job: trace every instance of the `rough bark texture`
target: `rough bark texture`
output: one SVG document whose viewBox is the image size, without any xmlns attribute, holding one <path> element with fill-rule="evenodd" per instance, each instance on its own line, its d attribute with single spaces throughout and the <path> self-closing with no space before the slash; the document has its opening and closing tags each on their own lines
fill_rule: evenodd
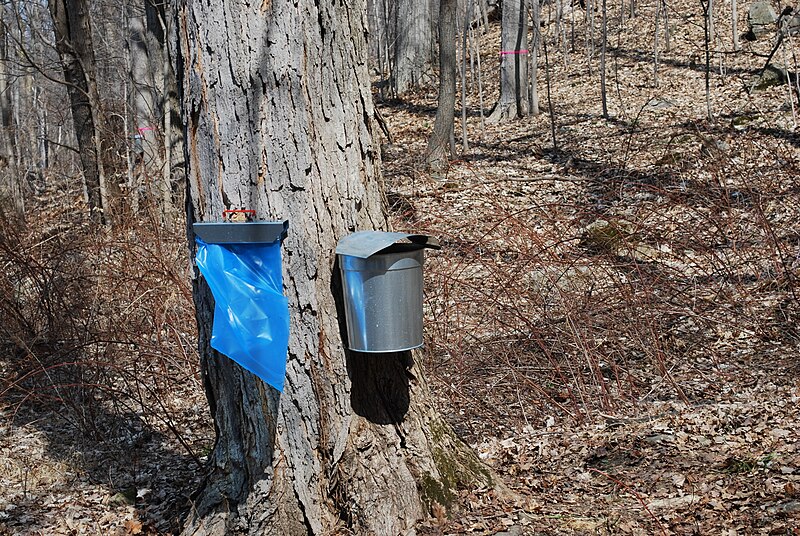
<svg viewBox="0 0 800 536">
<path fill-rule="evenodd" d="M 104 181 L 95 113 L 92 103 L 95 90 L 92 86 L 94 79 L 94 56 L 88 6 L 86 0 L 49 0 L 49 6 L 54 28 L 56 47 L 62 62 L 71 107 L 74 129 L 78 145 L 87 194 L 88 205 L 91 217 L 98 222 L 104 220 Z"/>
<path fill-rule="evenodd" d="M 319 2 L 300 0 L 296 2 L 184 2 L 178 13 L 184 70 L 184 106 L 191 201 L 189 220 L 219 220 L 224 208 L 253 208 L 261 219 L 290 219 L 290 231 L 282 247 L 285 292 L 290 302 L 291 330 L 285 389 L 282 395 L 208 347 L 213 301 L 202 278 L 194 280 L 202 370 L 217 431 L 210 476 L 196 498 L 195 509 L 186 525 L 185 534 L 323 534 L 343 526 L 357 534 L 411 534 L 431 502 L 447 503 L 458 483 L 487 482 L 490 476 L 431 409 L 421 374 L 410 353 L 370 355 L 344 351 L 339 285 L 333 254 L 338 238 L 358 229 L 386 229 L 376 148 L 372 133 L 373 108 L 368 82 L 365 7 L 361 1 Z"/>
<path fill-rule="evenodd" d="M 488 121 L 495 122 L 526 116 L 528 112 L 528 100 L 527 96 L 528 80 L 527 66 L 528 62 L 527 54 L 528 44 L 527 37 L 528 31 L 527 0 L 503 0 L 502 5 L 500 92 L 499 100 Z"/>
<path fill-rule="evenodd" d="M 433 32 L 434 22 L 432 1 L 426 0 L 395 0 L 395 22 L 394 37 L 395 49 L 392 79 L 395 94 L 400 95 L 412 88 L 420 86 L 426 79 L 430 79 L 433 57 Z"/>
<path fill-rule="evenodd" d="M 445 170 L 449 165 L 448 155 L 454 127 L 454 119 L 456 63 L 456 22 L 457 0 L 441 0 L 439 15 L 439 57 L 440 77 L 437 112 L 434 125 L 434 129 L 428 144 L 427 155 L 427 161 L 430 168 L 435 171 Z"/>
</svg>

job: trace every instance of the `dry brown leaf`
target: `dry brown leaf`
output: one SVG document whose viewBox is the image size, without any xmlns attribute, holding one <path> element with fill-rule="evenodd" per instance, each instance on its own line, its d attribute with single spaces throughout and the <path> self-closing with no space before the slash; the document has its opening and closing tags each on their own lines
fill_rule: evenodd
<svg viewBox="0 0 800 536">
<path fill-rule="evenodd" d="M 129 519 L 131 520 L 126 520 L 124 525 L 127 535 L 137 535 L 143 533 L 143 525 L 139 520 L 135 519 Z"/>
</svg>

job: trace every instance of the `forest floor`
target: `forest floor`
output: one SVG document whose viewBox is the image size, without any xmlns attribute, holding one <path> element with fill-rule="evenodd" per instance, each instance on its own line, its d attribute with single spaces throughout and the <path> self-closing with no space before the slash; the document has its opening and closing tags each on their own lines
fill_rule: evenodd
<svg viewBox="0 0 800 536">
<path fill-rule="evenodd" d="M 574 10 L 575 35 L 565 26 L 566 46 L 558 45 L 547 4 L 543 15 L 549 58 L 538 66 L 541 114 L 493 125 L 482 121 L 476 77 L 469 71 L 468 150 L 462 150 L 460 123 L 456 124 L 457 152 L 447 173 L 429 173 L 423 159 L 436 108 L 436 88 L 376 102 L 395 140 L 383 143 L 384 177 L 394 227 L 438 236 L 444 248 L 429 255 L 426 264 L 426 344 L 421 356 L 443 415 L 517 496 L 500 498 L 490 489 L 463 491 L 457 503 L 419 527 L 422 534 L 723 534 L 800 535 L 800 339 L 798 299 L 800 271 L 800 140 L 797 130 L 797 102 L 786 84 L 748 92 L 775 40 L 771 35 L 732 52 L 729 15 L 720 11 L 706 99 L 701 6 L 679 1 L 669 6 L 671 36 L 669 52 L 662 32 L 657 80 L 653 68 L 656 2 L 641 2 L 636 17 L 619 25 L 617 4 L 609 5 L 608 118 L 603 118 L 599 82 L 599 45 L 588 60 L 583 10 Z M 170 298 L 177 359 L 159 361 L 155 368 L 169 379 L 149 393 L 125 395 L 156 409 L 144 415 L 123 403 L 85 418 L 76 407 L 46 412 L 36 405 L 7 405 L 0 433 L 0 534 L 167 534 L 173 531 L 203 472 L 198 468 L 211 448 L 212 434 L 191 342 L 192 303 L 185 293 Z M 489 108 L 497 95 L 499 33 L 495 22 L 481 40 L 483 102 Z M 775 58 L 796 65 L 791 39 Z M 184 246 L 179 233 L 163 246 L 179 255 Z"/>
<path fill-rule="evenodd" d="M 457 156 L 447 174 L 432 174 L 425 170 L 424 155 L 436 105 L 435 89 L 379 104 L 395 142 L 384 147 L 384 174 L 396 227 L 440 237 L 443 251 L 431 254 L 427 265 L 429 330 L 424 359 L 442 408 L 456 429 L 522 498 L 515 504 L 495 500 L 491 492 L 467 492 L 451 521 L 429 523 L 432 534 L 800 534 L 800 340 L 797 293 L 800 258 L 800 158 L 795 98 L 785 84 L 749 92 L 775 41 L 771 35 L 732 52 L 730 23 L 719 19 L 706 100 L 701 4 L 670 3 L 671 47 L 666 52 L 662 29 L 657 84 L 653 64 L 655 3 L 641 3 L 638 18 L 618 25 L 618 4 L 609 12 L 608 119 L 603 119 L 597 46 L 592 60 L 587 59 L 582 10 L 576 10 L 575 47 L 553 45 L 554 23 L 543 27 L 550 45 L 550 94 L 548 98 L 543 57 L 539 61 L 540 115 L 496 124 L 482 122 L 476 80 L 469 73 L 468 150 L 457 118 Z M 497 96 L 498 35 L 493 31 L 481 39 L 484 103 Z M 792 46 L 774 56 L 796 61 Z"/>
</svg>

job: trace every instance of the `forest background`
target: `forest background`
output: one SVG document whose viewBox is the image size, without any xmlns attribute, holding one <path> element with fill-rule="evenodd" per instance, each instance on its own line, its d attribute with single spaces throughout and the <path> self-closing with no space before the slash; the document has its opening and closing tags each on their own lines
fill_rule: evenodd
<svg viewBox="0 0 800 536">
<path fill-rule="evenodd" d="M 514 501 L 486 489 L 465 489 L 449 509 L 435 509 L 420 533 L 797 534 L 800 526 L 800 462 L 797 283 L 800 267 L 796 36 L 800 21 L 781 5 L 707 2 L 604 2 L 489 5 L 481 2 L 456 5 L 454 128 L 447 136 L 445 165 L 429 158 L 439 95 L 438 3 L 386 1 L 369 5 L 374 100 L 379 111 L 386 201 L 395 228 L 439 236 L 444 250 L 430 255 L 426 267 L 426 343 L 422 357 L 439 410 L 518 496 Z M 0 235 L 2 340 L 0 534 L 175 533 L 204 470 L 214 434 L 200 382 L 186 240 L 183 130 L 175 65 L 174 5 L 107 1 L 3 3 L 0 42 L 0 158 L 3 190 Z M 77 17 L 84 46 L 70 72 L 56 43 L 60 12 Z M 75 97 L 86 97 L 91 115 L 77 121 L 71 110 Z M 510 92 L 501 82 L 508 69 L 518 77 Z M 522 39 L 506 47 L 503 29 Z"/>
</svg>

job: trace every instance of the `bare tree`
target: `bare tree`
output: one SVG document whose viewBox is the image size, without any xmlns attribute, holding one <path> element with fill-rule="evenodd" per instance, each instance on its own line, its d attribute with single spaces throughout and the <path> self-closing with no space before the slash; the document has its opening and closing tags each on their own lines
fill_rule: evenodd
<svg viewBox="0 0 800 536">
<path fill-rule="evenodd" d="M 539 102 L 538 82 L 539 58 L 539 54 L 542 36 L 541 31 L 541 8 L 539 0 L 533 0 L 531 3 L 531 12 L 533 29 L 529 55 L 530 80 L 529 95 L 529 110 L 532 115 L 537 115 L 541 113 Z"/>
<path fill-rule="evenodd" d="M 49 5 L 55 36 L 56 48 L 61 59 L 71 107 L 74 129 L 79 149 L 90 215 L 97 222 L 107 221 L 108 198 L 107 182 L 101 157 L 103 153 L 98 130 L 101 115 L 99 97 L 96 85 L 95 64 L 89 8 L 87 0 L 50 0 Z"/>
<path fill-rule="evenodd" d="M 18 167 L 18 158 L 11 87 L 12 75 L 9 59 L 9 42 L 5 17 L 5 10 L 3 9 L 0 20 L 0 197 L 4 197 L 10 201 L 12 206 L 20 216 L 24 213 L 24 199 L 22 193 L 20 173 Z"/>
<path fill-rule="evenodd" d="M 167 3 L 156 3 L 151 0 L 133 0 L 126 11 L 128 22 L 128 43 L 130 86 L 130 105 L 137 148 L 132 176 L 131 192 L 134 204 L 144 184 L 153 185 L 150 194 L 154 197 L 163 221 L 169 225 L 176 219 L 177 207 L 173 195 L 174 187 L 172 170 L 177 167 L 176 157 L 182 164 L 182 139 L 178 126 L 173 124 L 173 112 L 177 107 L 177 84 L 166 40 L 174 17 L 167 16 Z"/>
<path fill-rule="evenodd" d="M 433 132 L 429 141 L 427 151 L 427 163 L 432 170 L 439 171 L 447 170 L 449 163 L 448 155 L 454 151 L 454 121 L 456 62 L 456 42 L 457 34 L 456 30 L 457 0 L 440 0 L 439 17 L 439 75 L 440 75 L 437 110 Z"/>
<path fill-rule="evenodd" d="M 432 0 L 394 0 L 395 4 L 394 37 L 394 63 L 392 73 L 392 84 L 396 95 L 400 95 L 412 88 L 420 86 L 426 80 L 430 80 L 433 56 L 433 29 L 434 25 L 433 4 Z"/>
<path fill-rule="evenodd" d="M 712 0 L 700 0 L 701 8 L 703 13 L 704 43 L 705 62 L 704 69 L 705 92 L 707 113 L 707 118 L 709 122 L 713 121 L 710 86 L 710 79 L 711 71 L 710 67 L 711 55 L 710 47 L 713 33 L 712 28 L 713 15 L 711 10 L 713 6 Z"/>
<path fill-rule="evenodd" d="M 464 23 L 462 37 L 462 51 L 461 74 L 461 119 L 462 141 L 462 150 L 465 152 L 469 150 L 467 131 L 467 60 L 469 53 L 468 44 L 470 31 L 474 8 L 474 0 L 466 0 L 464 8 Z"/>
<path fill-rule="evenodd" d="M 290 232 L 282 247 L 284 287 L 292 319 L 284 393 L 280 393 L 209 347 L 213 300 L 203 279 L 195 279 L 195 299 L 199 331 L 201 368 L 217 433 L 208 476 L 185 530 L 186 534 L 332 534 L 336 528 L 356 534 L 406 535 L 433 503 L 448 503 L 458 483 L 487 482 L 487 472 L 431 407 L 425 380 L 410 351 L 377 356 L 345 350 L 336 298 L 340 291 L 333 251 L 339 238 L 355 229 L 386 229 L 367 62 L 366 10 L 362 0 L 342 2 L 257 3 L 231 0 L 223 3 L 187 1 L 179 8 L 188 163 L 191 204 L 189 220 L 217 221 L 225 208 L 252 208 L 264 219 L 290 219 Z"/>
<path fill-rule="evenodd" d="M 528 83 L 527 60 L 528 48 L 528 27 L 527 0 L 503 0 L 502 7 L 500 94 L 499 100 L 488 121 L 495 122 L 526 116 L 528 112 L 528 98 L 527 93 Z"/>
<path fill-rule="evenodd" d="M 602 114 L 605 119 L 609 118 L 607 102 L 606 73 L 607 32 L 607 0 L 602 0 L 601 7 L 602 12 L 601 31 L 601 37 L 602 41 L 601 46 L 600 69 L 601 96 L 602 108 Z"/>
</svg>

